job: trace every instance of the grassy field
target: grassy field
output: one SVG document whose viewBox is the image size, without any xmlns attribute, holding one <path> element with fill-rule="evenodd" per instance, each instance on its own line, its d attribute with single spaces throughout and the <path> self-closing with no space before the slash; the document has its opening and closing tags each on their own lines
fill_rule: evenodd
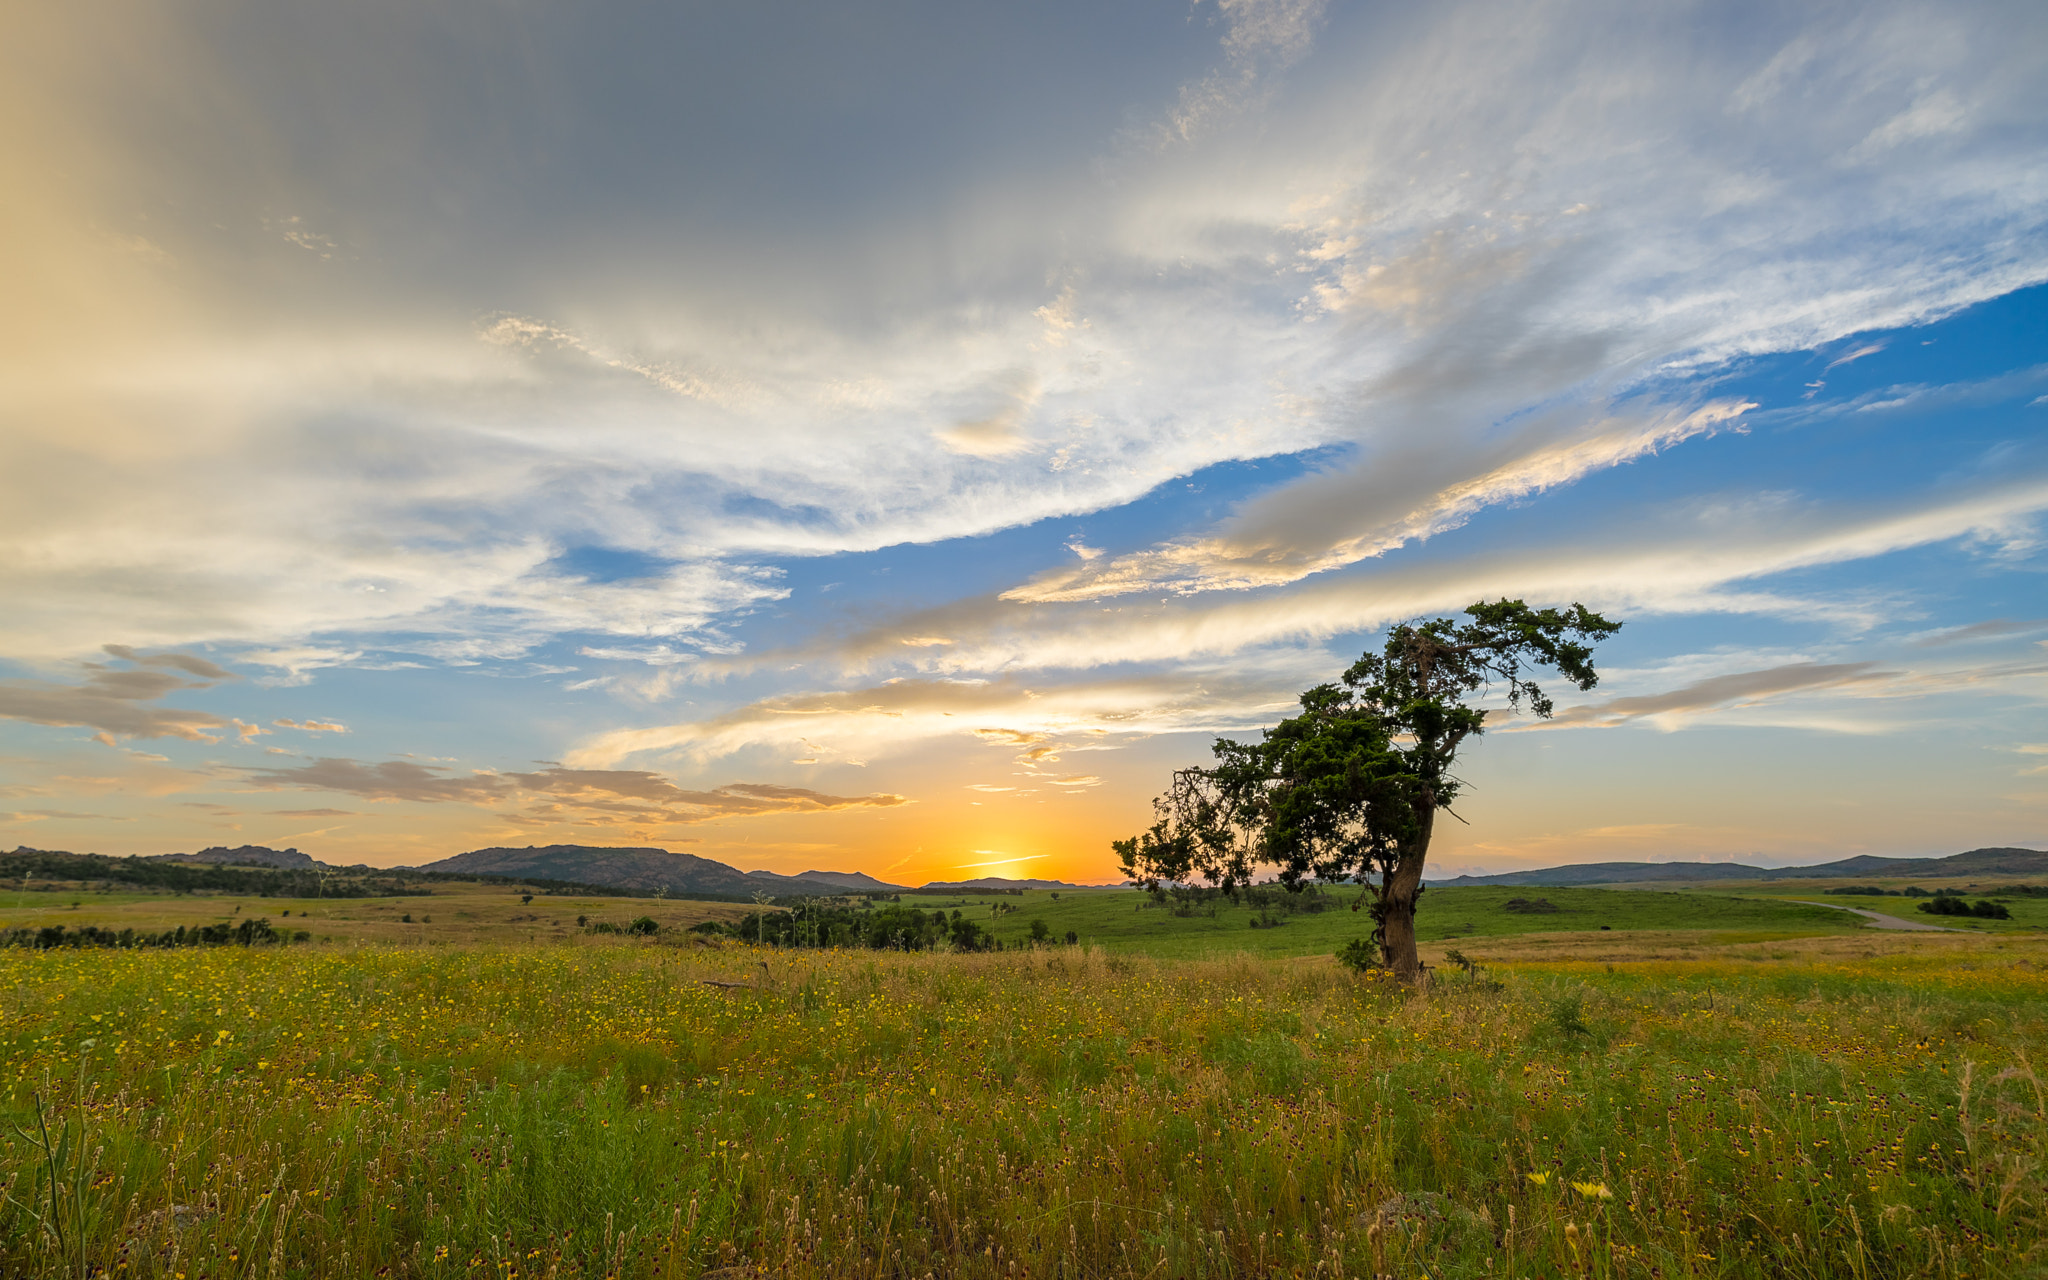
<svg viewBox="0 0 2048 1280">
<path fill-rule="evenodd" d="M 1840 884 L 1807 887 L 1780 882 L 1760 884 L 1722 892 L 1738 892 L 1741 896 L 1786 901 L 1802 899 L 1873 911 L 1936 926 L 1988 933 L 2048 933 L 2048 897 L 2002 896 L 1997 883 L 1987 883 L 1966 889 L 1956 887 L 1971 903 L 1983 898 L 1995 898 L 2012 914 L 2009 920 L 1974 919 L 1933 915 L 1918 910 L 1919 898 L 1841 894 L 1828 892 Z M 1863 881 L 1857 883 L 1899 888 L 1905 882 Z"/>
<path fill-rule="evenodd" d="M 644 915 L 675 931 L 708 920 L 733 921 L 756 910 L 750 905 L 642 898 L 532 896 L 499 885 L 435 884 L 432 896 L 326 899 L 261 898 L 253 895 L 83 891 L 0 892 L 0 929 L 61 925 L 154 931 L 267 917 L 275 927 L 306 931 L 320 945 L 378 943 L 410 945 L 585 941 L 578 918 L 622 924 Z M 1028 940 L 1033 920 L 1043 920 L 1056 939 L 1072 931 L 1080 942 L 1110 951 L 1182 959 L 1243 953 L 1277 957 L 1331 954 L 1372 927 L 1366 914 L 1348 909 L 1357 892 L 1327 894 L 1328 911 L 1289 913 L 1278 893 L 1269 907 L 1224 901 L 1201 905 L 1186 916 L 1128 889 L 1087 889 L 1007 895 L 903 895 L 903 905 L 931 911 L 961 910 L 1010 946 Z M 1421 940 L 1457 946 L 1462 939 L 1589 931 L 1705 931 L 1721 941 L 1858 932 L 1863 926 L 1842 913 L 1774 898 L 1581 888 L 1517 889 L 1433 887 L 1424 894 L 1417 922 Z M 2014 901 L 2014 910 L 2048 918 L 2048 902 Z M 1515 901 L 1543 903 L 1556 910 L 1513 911 Z M 1905 903 L 1904 899 L 1840 899 L 1844 904 Z"/>
<path fill-rule="evenodd" d="M 1183 917 L 1140 892 L 1115 889 L 1027 893 L 1021 897 L 965 895 L 917 900 L 974 914 L 1007 943 L 1028 939 L 1032 920 L 1043 920 L 1057 939 L 1072 930 L 1081 941 L 1112 951 L 1181 958 L 1247 953 L 1271 956 L 1329 955 L 1372 928 L 1366 913 L 1349 909 L 1358 891 L 1329 893 L 1334 910 L 1288 914 L 1278 905 L 1268 909 L 1224 901 L 1201 906 Z M 1461 940 L 1543 932 L 1705 930 L 1734 940 L 1765 935 L 1799 936 L 1854 932 L 1863 927 L 1842 913 L 1791 902 L 1722 896 L 1580 888 L 1436 887 L 1425 891 L 1418 910 L 1418 938 L 1457 946 Z M 1514 901 L 1546 903 L 1557 910 L 1528 912 L 1509 908 Z"/>
<path fill-rule="evenodd" d="M 268 918 L 276 926 L 308 931 L 317 943 L 451 944 L 564 941 L 581 936 L 578 916 L 622 924 L 645 914 L 667 927 L 685 929 L 706 919 L 735 920 L 755 908 L 737 904 L 639 898 L 532 896 L 504 886 L 456 882 L 435 884 L 432 895 L 379 898 L 297 899 L 214 893 L 175 894 L 113 891 L 0 892 L 0 930 L 19 927 L 84 926 L 157 932 L 178 927 L 237 922 L 248 916 Z"/>
<path fill-rule="evenodd" d="M 784 952 L 608 938 L 561 945 L 0 952 L 0 1105 L 21 1129 L 0 1146 L 0 1274 L 185 1276 L 949 1276 L 1993 1276 L 2038 1274 L 2044 1254 L 2048 1112 L 2033 1068 L 2048 1038 L 2048 943 L 2009 936 L 1848 934 L 1721 945 L 1698 930 L 1580 935 L 1576 955 L 1555 934 L 1489 935 L 1467 948 L 1493 966 L 1418 994 L 1351 977 L 1326 960 L 1159 960 L 1094 947 L 951 954 Z"/>
</svg>

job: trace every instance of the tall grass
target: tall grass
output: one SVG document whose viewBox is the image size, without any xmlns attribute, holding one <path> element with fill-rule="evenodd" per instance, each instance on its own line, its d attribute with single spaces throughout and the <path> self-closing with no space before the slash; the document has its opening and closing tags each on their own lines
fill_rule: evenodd
<svg viewBox="0 0 2048 1280">
<path fill-rule="evenodd" d="M 1173 964 L 1071 949 L 971 956 L 694 950 L 623 941 L 599 947 L 278 952 L 19 952 L 0 955 L 0 1098 L 18 1129 L 0 1152 L 0 1273 L 178 1276 L 1187 1276 L 1973 1276 L 2021 1274 L 2044 1263 L 2048 1113 L 2033 1065 L 2048 1027 L 2048 972 L 2007 952 L 1975 958 L 1978 982 L 1955 982 L 1956 956 L 1872 966 L 1780 964 L 1526 967 L 1409 994 L 1317 964 L 1240 960 Z"/>
</svg>

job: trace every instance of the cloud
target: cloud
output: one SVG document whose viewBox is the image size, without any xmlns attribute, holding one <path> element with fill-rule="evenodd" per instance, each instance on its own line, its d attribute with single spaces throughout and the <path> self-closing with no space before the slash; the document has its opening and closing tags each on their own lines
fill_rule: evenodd
<svg viewBox="0 0 2048 1280">
<path fill-rule="evenodd" d="M 697 822 L 716 818 L 895 807 L 909 802 L 904 796 L 884 793 L 847 797 L 773 784 L 735 783 L 705 791 L 681 789 L 659 774 L 645 771 L 550 768 L 534 772 L 458 774 L 442 767 L 397 760 L 371 764 L 342 758 L 325 758 L 291 769 L 247 769 L 247 782 L 260 789 L 299 789 L 343 792 L 374 801 L 486 805 L 539 801 L 527 814 L 566 814 L 584 818 L 607 814 L 636 821 Z"/>
<path fill-rule="evenodd" d="M 1472 601 L 1506 596 L 1554 605 L 1580 600 L 1621 614 L 1711 612 L 1818 619 L 1861 630 L 1889 620 L 1896 606 L 1868 597 L 1827 598 L 1808 590 L 1789 595 L 1756 584 L 1792 571 L 1860 561 L 1912 547 L 1965 540 L 1995 545 L 2048 507 L 2048 481 L 2023 477 L 1971 490 L 1946 490 L 1917 504 L 1875 508 L 1757 500 L 1748 495 L 1607 512 L 1603 523 L 1581 525 L 1551 540 L 1478 551 L 1444 563 L 1370 563 L 1264 591 L 1206 594 L 1106 608 L 1090 603 L 1033 604 L 992 597 L 969 598 L 804 650 L 766 651 L 705 669 L 706 677 L 813 661 L 865 673 L 906 667 L 936 676 L 1000 670 L 1084 670 L 1126 663 L 1177 662 L 1199 671 L 1204 662 L 1376 630 L 1392 622 L 1459 610 Z M 937 627 L 956 641 L 941 651 L 907 652 L 896 637 Z M 627 742 L 632 730 L 608 738 Z"/>
<path fill-rule="evenodd" d="M 937 438 L 951 450 L 978 458 L 997 458 L 1017 453 L 1029 447 L 1030 442 L 1025 432 L 1029 416 L 1041 397 L 1042 389 L 1035 374 L 1021 369 L 1007 374 L 983 393 L 995 399 L 994 405 L 978 415 L 955 423 L 935 433 Z"/>
<path fill-rule="evenodd" d="M 436 803 L 451 802 L 486 804 L 508 795 L 508 785 L 494 774 L 451 775 L 444 769 L 401 760 L 369 764 L 342 758 L 320 758 L 304 766 L 248 771 L 247 780 L 258 789 L 291 788 L 342 792 L 375 801 Z"/>
<path fill-rule="evenodd" d="M 955 864 L 953 869 L 960 870 L 975 869 L 996 866 L 1001 866 L 1036 860 L 1051 856 L 1047 854 L 1038 854 L 1034 855 L 1010 856 L 997 856 L 990 860 L 965 864 Z M 973 850 L 972 852 L 982 854 L 1001 855 L 999 850 Z"/>
<path fill-rule="evenodd" d="M 0 681 L 0 716 L 50 726 L 94 728 L 98 739 L 112 746 L 116 738 L 174 738 L 213 743 L 232 727 L 246 739 L 254 728 L 207 712 L 147 705 L 174 691 L 210 687 L 208 683 L 184 679 L 161 670 L 168 667 L 205 677 L 207 681 L 233 677 L 212 664 L 180 653 L 139 657 L 124 646 L 108 645 L 105 650 L 119 658 L 147 666 L 124 671 L 87 662 L 87 679 L 77 686 L 25 680 Z"/>
<path fill-rule="evenodd" d="M 110 822 L 131 822 L 136 820 L 131 817 L 110 816 L 103 814 L 47 809 L 10 812 L 9 817 L 14 822 L 30 822 L 50 820 L 64 820 Z"/>
<path fill-rule="evenodd" d="M 1906 109 L 1877 127 L 1850 152 L 1851 159 L 1865 160 L 1907 143 L 1957 132 L 1964 126 L 1968 113 L 1954 93 L 1945 88 L 1935 90 L 1917 99 Z"/>
<path fill-rule="evenodd" d="M 319 75 L 275 74 L 306 53 L 261 32 L 230 52 L 185 18 L 136 6 L 94 23 L 53 9 L 22 49 L 3 126 L 23 157 L 19 231 L 9 239 L 20 369 L 2 396 L 0 652 L 75 657 L 116 633 L 174 646 L 218 640 L 270 652 L 287 681 L 347 660 L 493 661 L 414 646 L 483 635 L 513 654 L 565 635 L 672 643 L 779 598 L 767 560 L 942 541 L 1115 506 L 1216 462 L 1335 447 L 1354 450 L 1362 484 L 1403 469 L 1444 501 L 1343 520 L 1335 480 L 1305 480 L 1301 528 L 1262 509 L 1200 535 L 1191 562 L 1124 560 L 1135 581 L 1275 580 L 1459 515 L 1457 485 L 1561 483 L 1512 470 L 1611 418 L 1684 412 L 1649 395 L 1671 375 L 1940 315 L 2044 276 L 2036 219 L 2042 92 L 2025 59 L 2040 20 L 1946 9 L 1791 15 L 1767 31 L 1706 6 L 1616 28 L 1594 3 L 1327 11 L 1309 0 L 1239 0 L 1110 32 L 1075 11 L 977 11 L 964 30 L 989 50 L 989 73 L 931 113 L 937 63 L 886 39 L 865 114 L 832 111 L 844 50 L 792 54 L 774 10 L 742 17 L 722 60 L 623 94 L 586 92 L 609 65 L 606 21 L 515 39 L 497 17 L 459 20 L 457 43 L 507 56 L 444 62 L 421 27 L 322 10 Z M 631 168 L 600 163 L 558 198 L 514 198 L 534 177 L 496 138 L 619 138 Z M 581 544 L 617 547 L 674 562 L 658 582 L 577 584 L 556 560 Z M 771 91 L 789 111 L 727 111 L 733 126 L 639 148 L 650 122 Z M 373 103 L 317 87 L 390 62 L 393 47 L 414 51 Z M 1043 41 L 1076 58 L 1057 113 L 1041 110 Z M 140 255 L 125 224 L 146 199 L 159 209 Z M 271 144 L 322 159 L 286 173 L 261 159 Z M 191 113 L 167 143 L 156 121 L 167 99 Z M 1530 413 L 1554 411 L 1549 434 L 1516 435 Z M 1145 145 L 1105 141 L 1135 114 Z M 518 103 L 486 121 L 459 104 Z M 785 116 L 830 136 L 777 134 Z M 458 210 L 494 209 L 488 235 Z"/>
<path fill-rule="evenodd" d="M 116 644 L 102 645 L 103 651 L 114 657 L 132 662 L 141 667 L 166 667 L 182 671 L 205 680 L 225 681 L 239 678 L 232 673 L 208 661 L 192 655 L 178 653 L 140 654 L 131 646 Z"/>
<path fill-rule="evenodd" d="M 1243 728 L 1270 718 L 1273 711 L 1294 706 L 1308 664 L 1297 661 L 1269 670 L 1194 671 L 1093 681 L 1030 683 L 1013 677 L 970 684 L 944 680 L 901 679 L 853 690 L 785 695 L 754 702 L 706 720 L 606 732 L 578 746 L 567 758 L 570 765 L 600 769 L 639 754 L 663 754 L 703 762 L 756 746 L 786 748 L 805 739 L 872 756 L 935 739 L 972 737 L 992 746 L 1024 746 L 1018 760 L 1030 767 L 1058 760 L 1060 752 L 1077 748 L 1057 744 L 1060 738 L 1127 738 L 1159 733 Z M 1017 727 L 987 729 L 989 720 Z"/>
<path fill-rule="evenodd" d="M 1002 599 L 1029 602 L 1086 601 L 1133 593 L 1165 590 L 1179 593 L 1276 585 L 1380 555 L 1462 524 L 1481 509 L 1576 481 L 1593 471 L 1639 459 L 1686 440 L 1727 428 L 1756 404 L 1723 399 L 1686 413 L 1668 412 L 1633 422 L 1602 420 L 1577 427 L 1565 441 L 1554 438 L 1558 426 L 1547 421 L 1525 428 L 1476 457 L 1421 447 L 1335 471 L 1246 505 L 1217 534 L 1180 541 L 1152 551 L 1053 570 L 1027 584 L 1002 593 Z M 1465 469 L 1464 477 L 1443 483 L 1451 469 Z"/>
<path fill-rule="evenodd" d="M 313 720 L 298 721 L 287 718 L 279 718 L 272 721 L 275 726 L 310 732 L 348 733 L 347 727 L 339 723 Z"/>
<path fill-rule="evenodd" d="M 1010 729 L 990 728 L 980 728 L 972 731 L 974 736 L 985 742 L 993 744 L 1026 747 L 1045 741 L 1047 735 L 1043 733 Z"/>
<path fill-rule="evenodd" d="M 1909 641 L 1909 647 L 1925 649 L 1997 639 L 2014 635 L 2023 635 L 2048 629 L 2048 619 L 2033 619 L 2019 620 L 2002 618 L 1940 629 L 1919 635 Z"/>
<path fill-rule="evenodd" d="M 1836 368 L 1881 352 L 1886 349 L 1886 343 L 1881 341 L 1860 344 L 1842 355 L 1830 361 L 1823 369 L 1823 373 L 1829 372 Z"/>
<path fill-rule="evenodd" d="M 1641 719 L 1674 720 L 1711 711 L 1748 706 L 1791 694 L 1886 680 L 1897 673 L 1878 670 L 1876 662 L 1816 663 L 1805 662 L 1712 677 L 1669 692 L 1624 698 L 1565 708 L 1546 721 L 1529 721 L 1518 728 L 1616 727 Z"/>
<path fill-rule="evenodd" d="M 1307 54 L 1326 8 L 1326 0 L 1219 0 L 1218 9 L 1226 27 L 1221 46 L 1226 63 L 1198 80 L 1182 86 L 1173 109 L 1148 134 L 1153 145 L 1190 142 L 1268 97 L 1273 90 L 1272 78 Z"/>
</svg>

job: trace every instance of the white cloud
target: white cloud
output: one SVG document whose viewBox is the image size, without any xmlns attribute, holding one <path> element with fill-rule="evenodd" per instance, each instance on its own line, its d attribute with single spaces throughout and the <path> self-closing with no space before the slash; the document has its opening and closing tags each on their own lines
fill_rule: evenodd
<svg viewBox="0 0 2048 1280">
<path fill-rule="evenodd" d="M 1497 593 L 1612 605 L 1619 610 L 1777 612 L 1861 624 L 1888 607 L 1865 598 L 1804 599 L 1757 584 L 1784 571 L 1975 535 L 2022 551 L 2042 494 L 2017 482 L 1882 512 L 1812 508 L 1648 514 L 1630 535 L 1509 549 L 1444 564 L 1373 562 L 1496 505 L 1523 499 L 1738 424 L 1736 405 L 1671 390 L 1684 374 L 1930 317 L 2047 277 L 2042 16 L 2024 8 L 1865 6 L 1754 22 L 1705 3 L 1622 21 L 1610 5 L 1549 1 L 1329 14 L 1317 0 L 1231 0 L 1190 64 L 1102 98 L 1114 101 L 1068 133 L 975 166 L 915 168 L 878 195 L 854 179 L 811 199 L 748 198 L 804 168 L 758 138 L 735 138 L 762 186 L 732 185 L 737 230 L 699 177 L 638 170 L 586 192 L 528 199 L 529 161 L 489 142 L 535 122 L 507 117 L 484 127 L 441 98 L 442 77 L 390 83 L 388 101 L 322 101 L 318 135 L 349 139 L 349 156 L 309 150 L 302 168 L 248 160 L 249 120 L 294 143 L 295 77 L 255 75 L 167 15 L 99 16 L 94 41 L 136 42 L 125 58 L 33 69 L 34 110 L 0 111 L 1 139 L 44 159 L 20 183 L 20 233 L 1 246 L 17 318 L 0 380 L 0 652 L 32 659 L 90 653 L 108 635 L 145 645 L 237 645 L 238 660 L 303 685 L 322 669 L 417 662 L 490 664 L 574 635 L 585 655 L 658 668 L 644 679 L 589 678 L 652 699 L 677 682 L 814 662 L 778 686 L 864 680 L 888 671 L 1007 677 L 976 688 L 931 680 L 829 693 L 749 690 L 747 707 L 698 721 L 595 735 L 572 759 L 599 767 L 642 752 L 706 759 L 757 745 L 866 754 L 984 731 L 1035 768 L 1051 765 L 1084 736 L 1231 727 L 1288 706 L 1322 640 Z M 788 589 L 763 565 L 775 555 L 822 555 L 960 538 L 1125 503 L 1210 464 L 1327 446 L 1340 460 L 1200 528 L 1127 554 L 1069 542 L 1079 563 L 850 638 L 740 658 L 728 629 Z M 610 95 L 575 93 L 580 42 L 603 21 L 493 67 L 476 101 L 547 104 L 558 139 L 620 138 L 619 153 L 660 159 L 642 120 L 604 117 Z M 85 686 L 14 687 L 11 715 L 102 732 L 213 736 L 227 721 Z M 406 40 L 346 8 L 327 7 L 321 84 Z M 1020 673 L 1228 660 L 1229 679 L 1189 666 L 1165 675 L 1028 689 Z M 663 568 L 618 582 L 563 570 L 563 553 L 583 545 L 639 552 Z M 156 210 L 146 238 L 77 230 Z M 191 114 L 166 144 L 148 106 L 169 99 Z"/>
<path fill-rule="evenodd" d="M 1896 611 L 1890 601 L 1782 593 L 1751 584 L 1789 571 L 1863 560 L 1911 547 L 1970 539 L 1992 544 L 2048 507 L 2048 481 L 2023 479 L 1890 509 L 1844 509 L 1773 502 L 1723 503 L 1614 515 L 1612 524 L 1570 540 L 1477 552 L 1448 563 L 1375 563 L 1261 592 L 1126 603 L 1110 608 L 1089 604 L 1034 604 L 996 599 L 970 599 L 799 653 L 858 673 L 907 667 L 933 674 L 1098 668 L 1117 664 L 1177 661 L 1194 664 L 1273 646 L 1294 647 L 1419 616 L 1456 611 L 1476 599 L 1510 596 L 1548 604 L 1579 600 L 1620 614 L 1725 612 L 1826 620 L 1851 629 L 1874 627 Z M 767 652 L 703 669 L 706 676 L 787 665 L 796 654 Z M 941 650 L 906 650 L 897 636 L 942 625 L 954 642 Z"/>
<path fill-rule="evenodd" d="M 1593 471 L 1635 460 L 1734 423 L 1754 403 L 1719 400 L 1688 413 L 1665 412 L 1647 422 L 1602 420 L 1579 426 L 1563 439 L 1552 422 L 1517 434 L 1476 458 L 1422 447 L 1331 472 L 1246 506 L 1218 532 L 1102 563 L 1087 555 L 1081 567 L 1062 567 L 1002 594 L 1004 599 L 1031 602 L 1081 601 L 1163 590 L 1179 593 L 1276 585 L 1374 557 L 1460 525 L 1481 509 L 1575 481 Z"/>
<path fill-rule="evenodd" d="M 967 684 L 941 680 L 902 680 L 846 691 L 786 695 L 751 703 L 706 720 L 612 731 L 596 735 L 565 756 L 571 767 L 602 769 L 639 755 L 650 754 L 701 763 L 760 746 L 789 749 L 808 740 L 871 758 L 937 739 L 976 738 L 989 745 L 1021 748 L 1020 762 L 1033 766 L 1055 762 L 1063 749 L 1057 739 L 1113 736 L 1123 739 L 1165 732 L 1240 729 L 1293 705 L 1300 685 L 1293 675 L 1261 680 L 1219 672 L 1191 679 L 1186 674 L 1030 686 L 1013 679 Z"/>
</svg>

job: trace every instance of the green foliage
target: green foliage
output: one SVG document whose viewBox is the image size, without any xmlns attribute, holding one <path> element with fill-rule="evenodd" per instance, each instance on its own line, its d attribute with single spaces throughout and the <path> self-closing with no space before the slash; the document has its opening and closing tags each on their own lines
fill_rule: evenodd
<svg viewBox="0 0 2048 1280">
<path fill-rule="evenodd" d="M 957 951 L 1000 950 L 1004 945 L 983 922 L 967 917 L 959 910 L 909 908 L 898 902 L 872 899 L 825 901 L 805 899 L 800 913 L 786 908 L 764 912 L 724 924 L 707 921 L 694 927 L 692 932 L 727 936 L 781 948 L 810 949 L 824 948 L 917 951 L 947 948 Z"/>
<path fill-rule="evenodd" d="M 0 931 L 0 947 L 47 950 L 59 948 L 158 948 L 192 946 L 266 946 L 309 941 L 311 932 L 274 929 L 267 918 L 251 917 L 234 924 L 222 923 L 155 932 L 85 926 L 68 930 L 61 925 L 38 928 L 17 928 Z"/>
<path fill-rule="evenodd" d="M 1592 1030 L 1583 1019 L 1583 994 L 1573 990 L 1550 1001 L 1545 1021 L 1549 1027 L 1568 1039 L 1591 1036 Z"/>
<path fill-rule="evenodd" d="M 1355 972 L 1362 973 L 1377 966 L 1380 958 L 1378 948 L 1365 938 L 1355 936 L 1335 954 L 1336 961 L 1342 966 Z"/>
<path fill-rule="evenodd" d="M 1390 966 L 1407 976 L 1416 972 L 1413 918 L 1437 810 L 1451 808 L 1461 787 L 1451 770 L 1463 742 L 1483 733 L 1487 711 L 1473 703 L 1488 690 L 1502 689 L 1510 707 L 1548 718 L 1554 703 L 1530 676 L 1536 667 L 1550 667 L 1582 691 L 1597 684 L 1590 645 L 1620 628 L 1577 603 L 1567 610 L 1531 608 L 1519 600 L 1471 604 L 1465 624 L 1446 617 L 1392 628 L 1380 653 L 1362 655 L 1336 683 L 1317 686 L 1300 695 L 1301 713 L 1266 731 L 1258 744 L 1219 738 L 1212 747 L 1216 765 L 1175 771 L 1148 831 L 1113 844 L 1127 879 L 1144 886 L 1191 882 L 1197 875 L 1228 894 L 1250 885 L 1259 866 L 1275 867 L 1280 883 L 1293 890 L 1315 881 L 1358 880 L 1373 886 L 1374 937 Z"/>
<path fill-rule="evenodd" d="M 2011 911 L 2002 904 L 1988 900 L 1980 900 L 1972 905 L 1959 896 L 1940 895 L 1918 904 L 1918 911 L 1943 916 L 2005 920 L 2011 918 Z"/>
</svg>

